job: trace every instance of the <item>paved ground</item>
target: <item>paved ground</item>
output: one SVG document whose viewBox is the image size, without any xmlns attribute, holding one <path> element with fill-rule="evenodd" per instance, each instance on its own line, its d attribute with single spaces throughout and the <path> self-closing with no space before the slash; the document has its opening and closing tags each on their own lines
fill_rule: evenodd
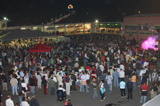
<svg viewBox="0 0 160 106">
<path fill-rule="evenodd" d="M 90 84 L 89 93 L 84 92 L 84 93 L 79 91 L 79 89 L 76 91 L 71 92 L 71 96 L 67 97 L 67 98 L 71 99 L 73 106 L 105 106 L 107 104 L 112 103 L 116 105 L 114 106 L 140 106 L 143 104 L 140 104 L 140 90 L 137 86 L 137 88 L 135 92 L 133 92 L 133 99 L 131 100 L 126 99 L 128 98 L 121 98 L 120 93 L 120 92 L 119 88 L 114 88 L 113 86 L 113 90 L 110 94 L 106 93 L 106 98 L 105 100 L 101 102 L 100 100 L 100 96 L 94 100 L 92 100 L 93 96 L 93 90 L 91 85 Z M 48 92 L 48 95 L 44 95 L 43 92 L 43 87 L 42 89 L 37 91 L 36 96 L 36 97 L 40 104 L 40 106 L 64 106 L 64 102 L 57 102 L 57 96 L 55 95 L 50 95 Z M 8 92 L 2 92 L 3 94 L 2 100 L 4 105 L 7 95 L 11 95 L 11 91 L 6 91 Z M 15 103 L 18 102 L 18 96 L 12 96 L 12 100 L 13 99 Z M 150 98 L 150 95 L 148 94 L 147 100 L 151 99 Z M 5 68 L 4 71 L 7 71 L 8 69 L 9 68 Z M 2 87 L 0 87 L 1 92 L 2 91 Z M 99 90 L 98 93 L 99 95 Z M 111 106 L 110 104 L 109 106 Z"/>
</svg>

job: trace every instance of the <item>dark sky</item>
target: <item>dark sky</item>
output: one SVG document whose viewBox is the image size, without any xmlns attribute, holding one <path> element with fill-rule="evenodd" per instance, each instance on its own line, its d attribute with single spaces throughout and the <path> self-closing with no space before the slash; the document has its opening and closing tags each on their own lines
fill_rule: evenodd
<svg viewBox="0 0 160 106">
<path fill-rule="evenodd" d="M 69 13 L 69 11 L 67 8 L 68 5 L 71 4 L 74 6 L 74 10 L 76 11 L 76 15 L 73 17 L 75 22 L 92 22 L 96 19 L 98 19 L 101 21 L 123 21 L 123 17 L 125 16 L 137 14 L 138 10 L 140 10 L 142 14 L 143 13 L 158 13 L 160 12 L 159 3 L 160 5 L 160 0 L 1 0 L 0 7 L 0 18 L 3 18 L 4 16 L 8 17 L 11 21 L 10 20 L 9 25 L 28 25 L 45 23 L 49 22 L 51 18 L 59 17 L 61 13 L 62 15 Z"/>
</svg>

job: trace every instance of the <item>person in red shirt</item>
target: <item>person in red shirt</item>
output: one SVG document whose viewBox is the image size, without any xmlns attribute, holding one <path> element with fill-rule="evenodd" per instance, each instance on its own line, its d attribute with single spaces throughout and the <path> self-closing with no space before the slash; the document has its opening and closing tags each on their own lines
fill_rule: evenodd
<svg viewBox="0 0 160 106">
<path fill-rule="evenodd" d="M 90 66 L 86 66 L 85 69 L 88 73 L 90 73 L 91 67 Z"/>
<path fill-rule="evenodd" d="M 141 98 L 140 102 L 141 104 L 143 100 L 143 105 L 146 101 L 147 95 L 148 86 L 145 81 L 141 86 Z"/>
<path fill-rule="evenodd" d="M 95 71 L 92 71 L 91 76 L 91 80 L 96 77 L 96 75 Z"/>
</svg>

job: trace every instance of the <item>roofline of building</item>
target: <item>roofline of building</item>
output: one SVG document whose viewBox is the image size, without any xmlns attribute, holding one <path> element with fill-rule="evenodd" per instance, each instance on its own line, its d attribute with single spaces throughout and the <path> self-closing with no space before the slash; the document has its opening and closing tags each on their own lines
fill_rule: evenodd
<svg viewBox="0 0 160 106">
<path fill-rule="evenodd" d="M 128 17 L 155 17 L 159 16 L 160 18 L 160 14 L 134 14 L 136 15 L 125 16 Z M 124 18 L 125 18 L 125 17 L 124 16 Z"/>
<path fill-rule="evenodd" d="M 94 22 L 82 22 L 78 23 L 59 23 L 55 24 L 57 23 L 53 24 L 46 24 L 42 25 L 44 24 L 40 25 L 33 25 L 19 26 L 8 26 L 8 28 L 21 27 L 30 27 L 43 26 L 47 26 L 60 25 L 66 25 L 79 24 L 83 24 L 92 23 L 96 23 Z M 122 22 L 97 22 L 100 23 L 124 23 Z"/>
</svg>

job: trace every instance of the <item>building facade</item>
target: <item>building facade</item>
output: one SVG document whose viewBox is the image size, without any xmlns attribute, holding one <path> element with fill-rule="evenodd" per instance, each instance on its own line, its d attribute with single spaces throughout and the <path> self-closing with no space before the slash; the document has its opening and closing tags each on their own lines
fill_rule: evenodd
<svg viewBox="0 0 160 106">
<path fill-rule="evenodd" d="M 122 37 L 123 33 L 123 23 L 121 22 L 96 22 L 98 23 L 94 22 L 89 22 L 91 23 L 87 22 L 89 23 L 74 23 L 60 24 L 44 25 L 38 25 L 22 26 L 18 26 L 8 27 L 8 30 L 16 29 L 25 30 L 37 30 L 48 33 L 52 33 L 56 35 L 69 35 L 84 34 L 97 33 L 101 33 L 115 35 L 121 35 Z"/>
<path fill-rule="evenodd" d="M 135 38 L 137 40 L 143 39 L 147 39 L 149 36 L 153 36 L 157 35 L 155 36 L 159 35 L 158 33 L 160 29 L 160 14 L 140 14 L 136 15 L 125 17 L 124 18 L 123 26 L 124 30 L 124 35 L 126 38 L 127 39 L 131 39 Z"/>
</svg>

